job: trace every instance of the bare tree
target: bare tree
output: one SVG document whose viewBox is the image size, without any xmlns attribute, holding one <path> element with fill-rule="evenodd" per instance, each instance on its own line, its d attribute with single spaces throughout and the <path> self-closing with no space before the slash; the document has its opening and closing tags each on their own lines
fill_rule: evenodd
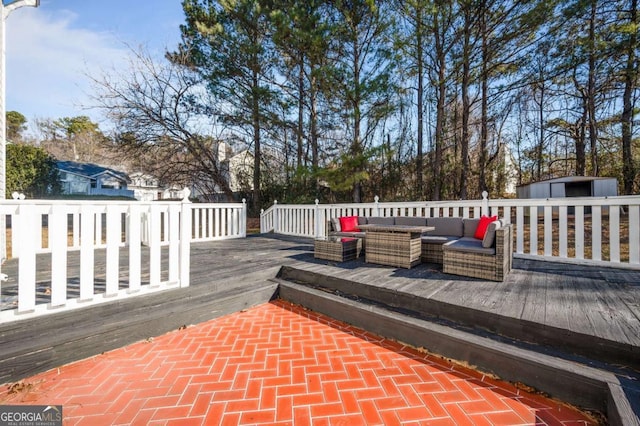
<svg viewBox="0 0 640 426">
<path fill-rule="evenodd" d="M 105 74 L 98 78 L 91 78 L 96 88 L 95 100 L 107 117 L 115 123 L 115 145 L 122 159 L 135 158 L 144 171 L 154 174 L 163 181 L 181 185 L 193 185 L 210 201 L 215 193 L 224 192 L 229 198 L 233 195 L 228 182 L 227 171 L 220 159 L 218 147 L 223 138 L 212 136 L 212 132 L 217 131 L 223 134 L 211 114 L 211 99 L 196 75 L 187 68 L 167 61 L 158 64 L 144 49 L 133 50 L 128 69 Z M 208 128 L 208 133 L 201 130 Z"/>
</svg>

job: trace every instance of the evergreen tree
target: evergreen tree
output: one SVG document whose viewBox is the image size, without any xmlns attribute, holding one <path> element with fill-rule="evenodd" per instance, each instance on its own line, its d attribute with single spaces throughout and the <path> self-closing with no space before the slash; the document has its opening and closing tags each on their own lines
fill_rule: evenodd
<svg viewBox="0 0 640 426">
<path fill-rule="evenodd" d="M 253 191 L 252 206 L 257 209 L 261 206 L 260 194 L 262 181 L 262 137 L 274 95 L 271 85 L 273 78 L 274 53 L 270 37 L 272 29 L 265 2 L 258 0 L 186 0 L 182 2 L 187 22 L 181 26 L 182 40 L 177 52 L 168 55 L 169 59 L 179 64 L 196 69 L 204 78 L 210 91 L 216 97 L 218 104 L 208 106 L 220 117 L 223 125 L 228 125 L 249 137 L 248 144 L 252 146 L 254 162 L 253 169 Z"/>
<path fill-rule="evenodd" d="M 47 196 L 56 195 L 61 192 L 61 185 L 58 170 L 56 167 L 54 158 L 47 153 L 44 149 L 30 145 L 18 144 L 9 144 L 7 147 L 7 183 L 7 198 L 10 198 L 13 192 L 23 193 L 29 198 L 42 198 Z"/>
<path fill-rule="evenodd" d="M 24 115 L 16 111 L 8 111 L 6 114 L 6 140 L 13 142 L 17 142 L 22 139 L 22 133 L 26 130 L 26 126 L 27 120 Z"/>
<path fill-rule="evenodd" d="M 367 177 L 366 169 L 368 148 L 371 148 L 378 127 L 394 110 L 394 98 L 396 90 L 393 80 L 394 62 L 391 50 L 391 32 L 393 28 L 388 8 L 388 3 L 369 0 L 337 0 L 332 3 L 334 8 L 335 30 L 333 35 L 335 56 L 332 80 L 334 89 L 332 100 L 340 114 L 345 127 L 346 152 L 350 160 L 342 164 L 347 168 L 343 171 L 352 181 L 352 202 L 361 202 L 363 183 Z"/>
</svg>

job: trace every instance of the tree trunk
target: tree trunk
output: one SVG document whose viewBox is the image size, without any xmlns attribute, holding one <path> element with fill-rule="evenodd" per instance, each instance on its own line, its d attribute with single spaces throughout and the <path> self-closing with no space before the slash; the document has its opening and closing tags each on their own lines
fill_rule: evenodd
<svg viewBox="0 0 640 426">
<path fill-rule="evenodd" d="M 318 129 L 317 97 L 317 80 L 312 69 L 310 76 L 309 98 L 310 104 L 309 118 L 310 132 L 311 158 L 311 163 L 314 176 L 317 171 L 319 166 Z M 314 179 L 315 182 L 316 196 L 319 197 L 320 191 L 320 182 L 316 175 Z"/>
<path fill-rule="evenodd" d="M 317 102 L 317 90 L 316 86 L 317 82 L 316 77 L 312 74 L 310 84 L 310 136 L 312 156 L 312 166 L 315 171 L 319 165 L 318 134 L 318 125 Z"/>
<path fill-rule="evenodd" d="M 545 137 L 544 129 L 545 125 L 544 116 L 544 102 L 546 94 L 546 90 L 544 76 L 543 67 L 540 63 L 539 86 L 540 95 L 539 102 L 539 112 L 538 116 L 539 124 L 539 138 L 538 145 L 536 149 L 537 171 L 537 180 L 542 180 L 542 169 L 544 146 L 544 135 Z"/>
<path fill-rule="evenodd" d="M 260 105 L 259 92 L 259 78 L 258 73 L 254 71 L 253 76 L 252 112 L 253 134 L 254 150 L 253 185 L 253 206 L 256 211 L 261 207 L 261 134 Z"/>
<path fill-rule="evenodd" d="M 433 182 L 434 186 L 433 195 L 433 199 L 437 201 L 441 199 L 442 195 L 442 165 L 443 157 L 445 108 L 446 94 L 446 55 L 444 51 L 444 35 L 440 35 L 440 25 L 437 10 L 434 14 L 434 31 L 436 58 L 438 70 L 438 80 L 436 89 L 437 105 L 436 110 L 435 141 L 435 155 L 433 171 Z"/>
<path fill-rule="evenodd" d="M 462 124 L 461 147 L 461 155 L 462 167 L 460 175 L 460 183 L 459 194 L 461 199 L 467 199 L 467 191 L 469 167 L 469 127 L 470 105 L 469 95 L 470 75 L 470 70 L 471 66 L 470 61 L 471 51 L 470 41 L 471 35 L 471 19 L 470 12 L 467 7 L 464 12 L 465 16 L 464 30 L 463 53 L 462 61 L 463 61 L 461 93 L 462 97 Z"/>
<path fill-rule="evenodd" d="M 627 196 L 633 194 L 635 177 L 636 172 L 633 157 L 632 147 L 633 117 L 633 94 L 637 87 L 638 71 L 635 54 L 638 42 L 637 31 L 631 31 L 626 49 L 627 57 L 624 78 L 623 111 L 621 116 L 622 134 L 623 179 L 624 192 Z M 637 8 L 637 0 L 631 0 L 630 5 L 630 23 L 637 28 L 638 23 Z"/>
<path fill-rule="evenodd" d="M 587 107 L 588 100 L 583 97 L 582 104 L 583 110 L 582 119 L 579 121 L 575 139 L 576 159 L 576 176 L 586 176 L 586 166 L 585 143 L 586 124 L 588 119 L 588 105 Z"/>
<path fill-rule="evenodd" d="M 592 176 L 599 176 L 598 151 L 598 138 L 596 118 L 596 107 L 595 103 L 596 93 L 596 40 L 595 31 L 597 4 L 596 0 L 591 0 L 591 12 L 589 26 L 589 34 L 588 85 L 587 89 L 588 93 L 587 97 L 589 137 L 590 146 L 591 172 Z"/>
<path fill-rule="evenodd" d="M 483 7 L 480 23 L 481 45 L 482 57 L 481 64 L 481 122 L 480 143 L 479 172 L 478 193 L 480 194 L 487 190 L 486 175 L 487 156 L 488 134 L 488 70 L 489 55 L 486 25 L 486 19 L 487 9 Z"/>
<path fill-rule="evenodd" d="M 353 81 L 354 87 L 353 108 L 354 132 L 352 144 L 352 154 L 355 158 L 361 156 L 363 153 L 361 142 L 360 128 L 361 124 L 361 113 L 360 72 L 360 55 L 358 42 L 356 37 L 353 47 L 353 56 L 354 72 Z M 362 199 L 362 183 L 358 178 L 353 186 L 353 203 L 360 203 Z M 359 168 L 355 170 L 358 175 L 362 171 Z"/>
<path fill-rule="evenodd" d="M 303 154 L 304 114 L 304 99 L 305 95 L 304 80 L 304 55 L 300 54 L 299 60 L 298 89 L 298 117 L 296 141 L 297 143 L 297 162 L 296 166 L 300 169 L 303 165 Z"/>
<path fill-rule="evenodd" d="M 423 103 L 424 97 L 424 73 L 422 37 L 423 28 L 422 27 L 422 7 L 418 5 L 416 8 L 416 43 L 417 75 L 417 139 L 416 174 L 416 192 L 420 200 L 423 196 L 423 147 L 424 107 Z"/>
</svg>

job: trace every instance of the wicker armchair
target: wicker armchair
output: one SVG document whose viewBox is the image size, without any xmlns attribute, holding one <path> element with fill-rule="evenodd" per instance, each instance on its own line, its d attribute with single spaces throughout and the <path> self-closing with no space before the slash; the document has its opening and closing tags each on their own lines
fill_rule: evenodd
<svg viewBox="0 0 640 426">
<path fill-rule="evenodd" d="M 472 277 L 495 281 L 502 281 L 512 268 L 512 231 L 513 225 L 509 224 L 496 230 L 495 254 L 467 251 L 458 246 L 447 244 L 443 245 L 443 272 L 452 274 Z"/>
</svg>

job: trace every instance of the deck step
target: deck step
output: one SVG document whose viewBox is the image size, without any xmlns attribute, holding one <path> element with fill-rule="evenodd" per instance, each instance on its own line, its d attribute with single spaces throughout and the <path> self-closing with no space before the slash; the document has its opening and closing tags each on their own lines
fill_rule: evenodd
<svg viewBox="0 0 640 426">
<path fill-rule="evenodd" d="M 467 364 L 477 369 L 497 376 L 506 381 L 523 383 L 551 396 L 583 408 L 599 411 L 607 416 L 609 424 L 620 425 L 640 425 L 640 388 L 636 377 L 619 375 L 618 373 L 562 358 L 511 342 L 491 338 L 487 335 L 475 333 L 450 323 L 429 320 L 423 316 L 413 315 L 410 305 L 402 307 L 405 300 L 398 294 L 391 305 L 380 302 L 372 303 L 376 297 L 368 293 L 361 296 L 351 288 L 338 288 L 335 277 L 321 277 L 314 273 L 303 280 L 301 272 L 287 267 L 273 281 L 278 284 L 278 297 L 385 337 L 394 339 Z"/>
<path fill-rule="evenodd" d="M 414 294 L 400 290 L 343 278 L 337 276 L 284 265 L 280 270 L 278 277 L 288 281 L 322 289 L 412 316 L 454 327 L 505 342 L 516 341 L 521 345 L 530 347 L 534 350 L 580 362 L 587 365 L 608 364 L 607 368 L 622 367 L 634 370 L 633 374 L 640 374 L 640 347 L 548 325 L 462 306 L 427 297 L 419 297 Z"/>
</svg>

